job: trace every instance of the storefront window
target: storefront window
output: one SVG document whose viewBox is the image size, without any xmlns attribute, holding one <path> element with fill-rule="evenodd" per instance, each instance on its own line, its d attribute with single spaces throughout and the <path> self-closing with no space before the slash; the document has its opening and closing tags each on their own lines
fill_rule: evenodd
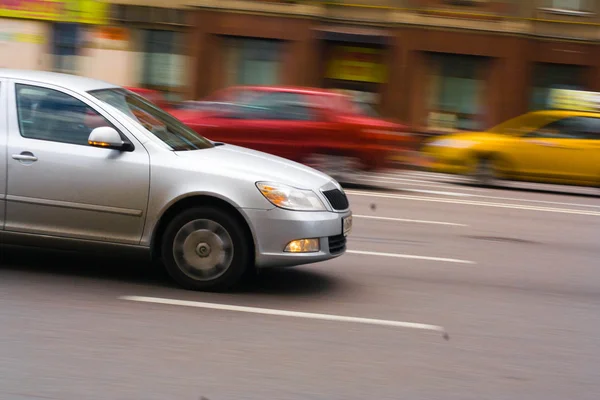
<svg viewBox="0 0 600 400">
<path fill-rule="evenodd" d="M 77 62 L 79 53 L 79 49 L 83 34 L 83 30 L 80 25 L 73 23 L 54 23 L 52 29 L 52 40 L 53 68 L 55 72 L 69 73 L 74 74 L 78 72 Z"/>
<path fill-rule="evenodd" d="M 323 86 L 349 96 L 356 107 L 356 111 L 364 115 L 379 117 L 380 99 L 380 94 L 388 79 L 388 73 L 385 61 L 385 50 L 377 46 L 352 46 L 336 44 L 328 44 L 325 49 L 325 55 L 327 62 Z"/>
<path fill-rule="evenodd" d="M 552 89 L 586 90 L 586 86 L 584 82 L 585 74 L 585 67 L 570 65 L 538 63 L 534 66 L 533 77 L 533 85 L 530 103 L 530 110 L 540 110 L 549 108 L 550 93 Z"/>
<path fill-rule="evenodd" d="M 281 58 L 281 49 L 282 43 L 274 40 L 260 39 L 234 38 L 226 38 L 225 43 L 227 74 L 228 85 L 276 85 L 280 83 Z"/>
<path fill-rule="evenodd" d="M 476 130 L 481 129 L 481 114 L 484 110 L 483 91 L 485 87 L 484 75 L 486 64 L 486 59 L 481 57 L 458 55 L 436 54 L 431 56 L 428 63 L 430 68 L 428 102 L 428 127 L 432 130 Z"/>
<path fill-rule="evenodd" d="M 185 52 L 183 43 L 185 34 L 181 32 L 162 30 L 141 30 L 141 42 L 143 45 L 142 77 L 141 82 L 144 87 L 160 90 L 165 92 L 167 96 L 185 86 L 184 79 L 185 58 L 184 57 Z"/>
</svg>

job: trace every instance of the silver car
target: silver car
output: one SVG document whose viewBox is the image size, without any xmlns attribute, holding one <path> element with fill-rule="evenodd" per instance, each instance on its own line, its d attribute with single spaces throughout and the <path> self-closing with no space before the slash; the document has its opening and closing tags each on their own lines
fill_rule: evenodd
<svg viewBox="0 0 600 400">
<path fill-rule="evenodd" d="M 109 251 L 120 250 L 139 251 L 162 261 L 170 275 L 180 286 L 195 290 L 224 290 L 238 283 L 247 272 L 257 268 L 291 266 L 327 260 L 344 254 L 352 223 L 352 216 L 347 198 L 339 184 L 328 176 L 300 164 L 259 152 L 211 141 L 198 135 L 175 118 L 146 100 L 120 87 L 100 81 L 74 76 L 44 72 L 0 70 L 0 243 Z"/>
</svg>

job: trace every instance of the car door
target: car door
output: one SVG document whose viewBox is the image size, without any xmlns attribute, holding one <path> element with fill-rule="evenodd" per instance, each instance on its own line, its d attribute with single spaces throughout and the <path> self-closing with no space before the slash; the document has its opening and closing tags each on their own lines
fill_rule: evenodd
<svg viewBox="0 0 600 400">
<path fill-rule="evenodd" d="M 342 156 L 353 153 L 354 141 L 350 134 L 335 120 L 330 110 L 322 105 L 318 98 L 325 97 L 317 94 L 295 93 L 295 97 L 291 97 L 280 103 L 282 108 L 279 113 L 284 118 L 279 128 L 287 133 L 286 151 L 290 154 L 288 158 L 303 162 L 318 154 L 326 154 Z"/>
<path fill-rule="evenodd" d="M 535 133 L 535 137 L 531 139 L 530 143 L 537 147 L 534 155 L 536 163 L 535 174 L 541 177 L 547 177 L 554 180 L 567 181 L 578 181 L 585 180 L 590 177 L 591 169 L 588 162 L 592 156 L 589 145 L 588 131 L 593 130 L 593 119 L 576 116 L 561 119 L 547 125 Z"/>
<path fill-rule="evenodd" d="M 8 94 L 7 196 L 5 230 L 14 232 L 56 236 L 128 244 L 138 244 L 141 238 L 148 200 L 150 172 L 149 155 L 141 144 L 112 116 L 92 105 L 85 97 L 62 88 L 34 83 L 16 81 L 10 83 Z M 122 151 L 88 146 L 87 139 L 92 130 L 101 126 L 109 126 L 118 130 L 123 140 L 132 144 L 133 151 Z"/>
<path fill-rule="evenodd" d="M 552 180 L 561 179 L 573 175 L 574 167 L 572 163 L 574 154 L 572 145 L 573 141 L 572 129 L 569 118 L 561 118 L 531 130 L 511 141 L 507 147 L 507 151 L 516 170 L 523 177 L 536 180 Z"/>
<path fill-rule="evenodd" d="M 307 101 L 301 93 L 278 91 L 268 94 L 255 103 L 262 111 L 258 116 L 258 122 L 260 126 L 264 151 L 289 159 L 296 159 L 303 145 L 310 143 L 312 131 L 310 127 L 311 122 L 315 120 L 314 114 L 307 106 Z"/>
<path fill-rule="evenodd" d="M 224 107 L 220 110 L 208 116 L 201 116 L 188 125 L 205 137 L 211 140 L 249 148 L 255 150 L 264 151 L 263 134 L 262 124 L 260 120 L 257 116 L 256 110 L 245 105 L 229 105 Z"/>
<path fill-rule="evenodd" d="M 279 156 L 286 157 L 290 154 L 290 148 L 295 146 L 290 142 L 290 138 L 296 137 L 295 132 L 301 124 L 299 125 L 292 120 L 284 109 L 286 101 L 289 97 L 286 92 L 274 91 L 264 91 L 245 99 L 241 102 L 233 104 L 222 112 L 204 118 L 195 125 L 208 138 L 268 153 Z"/>
<path fill-rule="evenodd" d="M 564 119 L 562 122 L 562 138 L 554 139 L 554 144 L 561 149 L 564 149 L 564 162 L 567 166 L 564 171 L 557 171 L 556 175 L 567 180 L 573 179 L 578 181 L 585 182 L 596 183 L 600 182 L 600 118 L 589 116 L 582 116 Z"/>
<path fill-rule="evenodd" d="M 595 185 L 600 185 L 600 117 L 595 117 L 593 118 L 589 118 L 588 130 L 584 133 L 585 137 L 581 143 L 582 149 L 585 154 L 582 158 L 582 168 L 584 180 Z"/>
<path fill-rule="evenodd" d="M 203 101 L 196 116 L 191 118 L 185 117 L 185 123 L 203 136 L 211 140 L 249 148 L 257 150 L 263 150 L 261 138 L 261 124 L 258 120 L 257 115 L 261 110 L 246 104 L 248 100 L 256 96 L 262 96 L 266 92 L 252 88 L 244 88 L 232 87 L 212 94 L 207 100 Z"/>
<path fill-rule="evenodd" d="M 7 131 L 8 123 L 7 119 L 6 88 L 6 81 L 0 78 L 0 230 L 4 230 L 6 202 L 6 146 L 8 133 Z"/>
<path fill-rule="evenodd" d="M 323 141 L 323 136 L 327 136 L 327 131 L 333 125 L 328 121 L 321 118 L 321 114 L 308 94 L 291 91 L 273 91 L 259 97 L 258 96 L 247 102 L 247 106 L 252 108 L 253 116 L 248 130 L 250 134 L 248 139 L 257 149 L 289 159 L 300 161 L 303 157 L 319 140 Z"/>
</svg>

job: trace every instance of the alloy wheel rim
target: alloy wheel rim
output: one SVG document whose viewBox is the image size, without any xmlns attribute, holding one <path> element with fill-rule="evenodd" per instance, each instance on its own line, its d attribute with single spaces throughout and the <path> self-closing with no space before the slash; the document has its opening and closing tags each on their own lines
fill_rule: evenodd
<svg viewBox="0 0 600 400">
<path fill-rule="evenodd" d="M 215 221 L 204 219 L 197 219 L 187 223 L 178 231 L 174 239 L 173 248 L 174 259 L 182 272 L 192 279 L 199 281 L 208 281 L 216 279 L 224 274 L 229 268 L 233 260 L 234 248 L 231 237 L 225 228 Z"/>
</svg>

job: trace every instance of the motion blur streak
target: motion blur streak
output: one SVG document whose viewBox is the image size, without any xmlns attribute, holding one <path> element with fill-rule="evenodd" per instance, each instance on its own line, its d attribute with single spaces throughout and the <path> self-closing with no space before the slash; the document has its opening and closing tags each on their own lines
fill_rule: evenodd
<svg viewBox="0 0 600 400">
<path fill-rule="evenodd" d="M 93 239 L 106 242 L 109 230 L 146 230 L 144 243 L 167 241 L 175 233 L 163 219 L 155 232 L 145 207 L 164 197 L 135 191 L 142 179 L 167 177 L 165 184 L 181 179 L 191 192 L 195 182 L 232 170 L 250 189 L 217 217 L 219 224 L 193 223 L 197 230 L 170 251 L 165 244 L 153 249 L 165 262 L 149 262 L 107 251 L 100 255 L 0 246 L 0 400 L 194 400 L 356 400 L 600 400 L 600 0 L 0 0 L 0 69 L 60 72 L 104 81 L 140 95 L 182 122 L 185 141 L 173 141 L 164 125 L 131 109 L 134 122 L 116 116 L 109 120 L 128 137 L 126 127 L 139 120 L 133 136 L 153 134 L 129 152 L 87 148 L 89 136 L 75 143 L 46 140 L 53 129 L 65 140 L 97 125 L 97 117 L 65 106 L 43 108 L 39 90 L 24 90 L 20 100 L 13 78 L 0 78 L 0 235 L 35 229 L 31 221 L 49 207 L 39 228 L 50 231 L 63 224 L 87 231 L 84 214 L 96 205 L 102 226 Z M 221 274 L 224 264 L 245 265 L 241 285 L 224 292 L 183 290 L 171 281 L 175 255 L 183 266 L 190 259 L 195 278 Z M 296 211 L 287 222 L 254 183 L 287 184 L 285 204 L 331 206 L 331 213 Z M 151 155 L 138 158 L 151 169 L 119 168 L 120 163 L 160 142 L 174 150 L 160 163 Z M 312 167 L 305 175 L 331 184 L 310 186 L 294 172 L 301 166 L 282 161 L 260 169 L 248 160 L 265 158 L 265 153 Z M 336 259 L 290 268 L 270 268 L 288 257 L 321 257 L 328 253 Z M 236 203 L 247 215 L 264 215 L 254 230 L 230 229 L 246 216 L 234 217 Z M 225 193 L 238 193 L 242 185 L 214 179 Z M 289 243 L 312 244 L 297 250 L 320 250 L 309 254 L 284 252 Z M 206 138 L 207 151 L 182 150 L 200 138 Z M 175 166 L 201 166 L 188 177 L 175 172 Z M 76 161 L 94 149 L 94 169 Z M 139 216 L 133 229 L 124 222 L 129 209 Z M 93 182 L 115 181 L 120 189 L 109 191 Z M 43 187 L 51 194 L 35 195 L 11 193 L 11 188 L 31 193 Z M 101 142 L 119 145 L 117 131 Z M 62 217 L 68 205 L 80 207 L 69 218 Z M 18 171 L 28 174 L 38 183 L 10 175 Z M 44 84 L 44 90 L 58 87 L 61 77 Z M 340 182 L 345 194 L 318 171 Z M 135 206 L 109 203 L 139 199 Z M 43 155 L 54 148 L 58 157 L 50 160 Z M 113 112 L 90 99 L 90 107 Z M 25 222 L 15 224 L 10 215 L 18 214 Z M 122 213 L 111 220 L 109 206 Z M 84 191 L 76 188 L 77 181 L 90 185 Z M 252 260 L 266 268 L 254 271 Z M 45 109 L 50 123 L 38 115 Z M 319 223 L 310 216 L 328 217 Z M 185 200 L 182 207 L 199 205 Z"/>
<path fill-rule="evenodd" d="M 472 205 L 486 207 L 491 207 L 515 209 L 521 210 L 571 214 L 594 216 L 600 216 L 600 212 L 570 209 L 538 207 L 516 204 L 492 203 L 461 200 L 453 200 L 440 198 L 387 194 L 372 192 L 366 192 L 356 191 L 347 191 L 347 194 L 357 196 L 406 200 L 443 203 L 465 205 Z"/>
</svg>

